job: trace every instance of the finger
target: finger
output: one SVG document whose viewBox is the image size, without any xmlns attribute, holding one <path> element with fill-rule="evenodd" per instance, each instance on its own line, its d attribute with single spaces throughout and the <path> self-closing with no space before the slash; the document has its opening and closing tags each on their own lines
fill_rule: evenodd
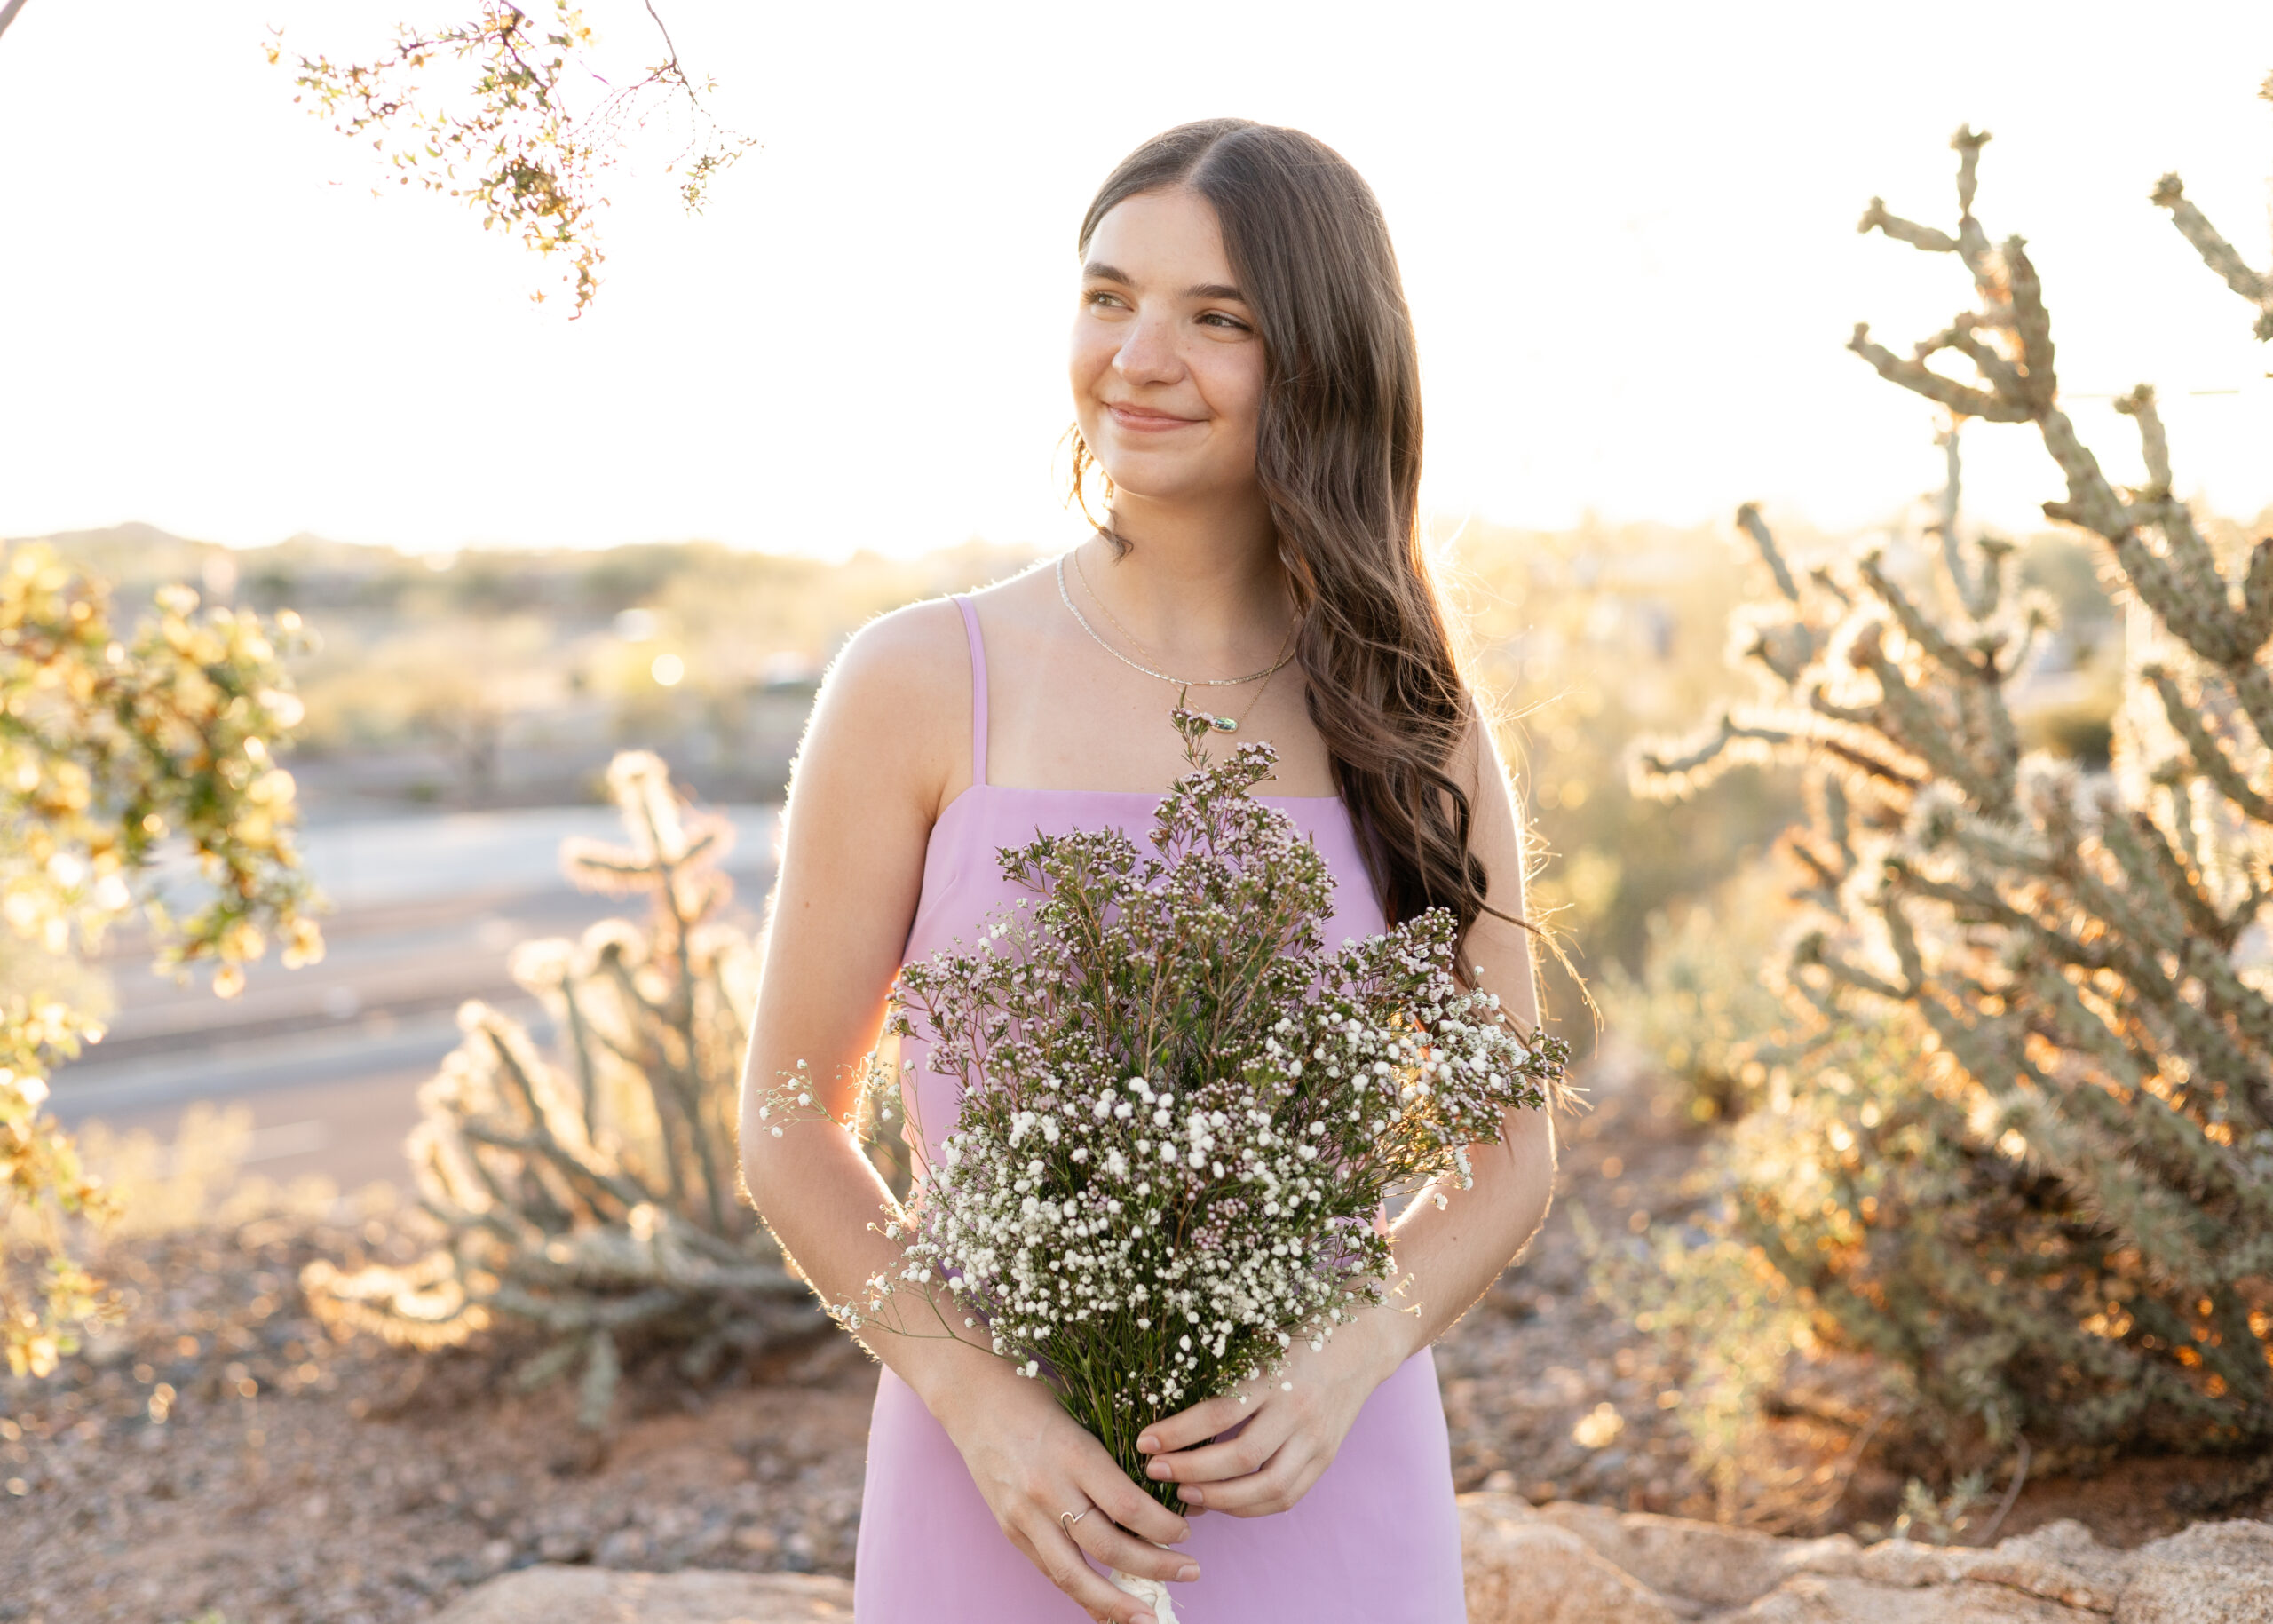
<svg viewBox="0 0 2273 1624">
<path fill-rule="evenodd" d="M 1257 1404 L 1252 1399 L 1243 1405 L 1235 1396 L 1224 1396 L 1205 1401 L 1150 1424 L 1138 1438 L 1138 1452 L 1149 1455 L 1182 1450 L 1208 1439 L 1257 1414 Z"/>
<path fill-rule="evenodd" d="M 1279 1513 L 1294 1505 L 1314 1480 L 1319 1472 L 1308 1470 L 1315 1457 L 1298 1439 L 1282 1448 L 1262 1470 L 1228 1481 L 1210 1483 L 1193 1491 L 1204 1493 L 1205 1503 L 1211 1509 L 1236 1517 L 1257 1517 Z"/>
<path fill-rule="evenodd" d="M 1072 1533 L 1076 1543 L 1086 1552 L 1112 1569 L 1167 1581 L 1190 1582 L 1200 1578 L 1200 1568 L 1192 1557 L 1134 1537 L 1107 1519 L 1099 1509 L 1072 1523 Z"/>
<path fill-rule="evenodd" d="M 1037 1526 L 1025 1531 L 1021 1542 L 1029 1558 L 1053 1585 L 1097 1619 L 1111 1620 L 1113 1624 L 1154 1624 L 1154 1615 L 1148 1604 L 1110 1584 L 1089 1566 L 1078 1546 L 1053 1522 L 1045 1532 Z M 1037 1509 L 1034 1516 L 1047 1516 Z"/>
<path fill-rule="evenodd" d="M 1146 1493 L 1108 1462 L 1097 1473 L 1086 1474 L 1081 1490 L 1099 1509 L 1097 1515 L 1085 1518 L 1074 1526 L 1082 1526 L 1102 1516 L 1154 1545 L 1174 1545 L 1188 1538 L 1191 1531 L 1187 1519 Z"/>
<path fill-rule="evenodd" d="M 1261 1470 L 1286 1443 L 1293 1427 L 1278 1414 L 1266 1411 L 1232 1438 L 1179 1452 L 1155 1455 L 1147 1464 L 1147 1474 L 1152 1480 L 1192 1484 L 1208 1484 L 1248 1476 Z M 1205 1496 L 1195 1503 L 1214 1505 L 1213 1496 Z"/>
</svg>

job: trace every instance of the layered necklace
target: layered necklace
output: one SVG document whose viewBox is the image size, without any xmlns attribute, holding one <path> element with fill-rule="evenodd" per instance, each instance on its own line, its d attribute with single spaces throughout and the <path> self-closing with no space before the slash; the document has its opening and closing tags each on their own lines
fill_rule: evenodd
<svg viewBox="0 0 2273 1624">
<path fill-rule="evenodd" d="M 1277 660 L 1263 669 L 1240 677 L 1227 678 L 1183 678 L 1151 668 L 1124 655 L 1097 631 L 1075 605 L 1065 585 L 1064 566 L 1065 555 L 1061 554 L 1055 568 L 1061 598 L 1082 630 L 1115 659 L 1149 677 L 1174 684 L 1185 692 L 1192 686 L 1233 686 L 1260 680 L 1263 683 L 1238 717 L 1200 711 L 1214 730 L 1226 733 L 1235 733 L 1247 716 L 1250 715 L 1272 675 L 1290 661 L 1295 627 L 1291 624 Z M 1121 623 L 1092 587 L 1089 589 L 1109 620 L 1140 650 L 1144 646 Z M 1184 703 L 1184 693 L 1180 691 L 1178 703 Z M 1077 571 L 1081 566 L 1076 556 Z"/>
</svg>

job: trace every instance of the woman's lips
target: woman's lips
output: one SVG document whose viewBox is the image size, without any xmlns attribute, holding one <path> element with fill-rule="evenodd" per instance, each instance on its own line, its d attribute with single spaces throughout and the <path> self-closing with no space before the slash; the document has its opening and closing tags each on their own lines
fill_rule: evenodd
<svg viewBox="0 0 2273 1624">
<path fill-rule="evenodd" d="M 1194 425 L 1197 420 L 1120 405 L 1108 405 L 1107 409 L 1118 427 L 1137 432 L 1163 432 Z"/>
</svg>

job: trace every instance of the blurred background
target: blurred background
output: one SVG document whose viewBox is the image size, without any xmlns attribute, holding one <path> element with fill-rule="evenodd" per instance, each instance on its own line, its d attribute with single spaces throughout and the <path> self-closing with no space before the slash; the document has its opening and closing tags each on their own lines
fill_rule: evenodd
<svg viewBox="0 0 2273 1624">
<path fill-rule="evenodd" d="M 1922 331 L 1965 294 L 1953 265 L 1914 265 L 1850 228 L 1873 192 L 1929 214 L 1947 195 L 1946 133 L 1963 119 L 1997 130 L 1996 185 L 2025 198 L 2039 261 L 2058 266 L 2067 397 L 2088 430 L 2138 375 L 2160 376 L 2186 492 L 2239 517 L 2273 502 L 2273 386 L 2254 345 L 2214 303 L 2174 297 L 2200 270 L 2144 201 L 2152 175 L 2184 159 L 2190 194 L 2230 219 L 2264 212 L 2264 147 L 2251 94 L 2273 26 L 2244 7 L 2180 4 L 2139 32 L 2119 7 L 1912 7 L 1899 20 L 1803 7 L 1425 8 L 1390 31 L 1365 8 L 1228 5 L 1191 33 L 1021 8 L 778 12 L 688 0 L 666 18 L 721 123 L 757 141 L 690 218 L 667 168 L 691 132 L 669 109 L 624 143 L 605 185 L 603 291 L 575 319 L 549 269 L 312 119 L 293 53 L 369 54 L 406 16 L 385 2 L 183 7 L 29 4 L 0 49 L 0 537 L 49 537 L 134 601 L 178 579 L 219 604 L 302 613 L 321 641 L 295 668 L 309 715 L 295 750 L 311 871 L 339 906 L 329 960 L 222 1006 L 123 973 L 112 1037 L 58 1080 L 58 1109 L 155 1125 L 185 1099 L 242 1089 L 281 1167 L 376 1175 L 417 1075 L 452 1041 L 447 1012 L 514 939 L 576 916 L 548 853 L 589 807 L 614 748 L 655 748 L 697 795 L 735 807 L 744 902 L 763 898 L 770 815 L 820 672 L 851 629 L 899 602 L 993 581 L 1084 533 L 1063 503 L 1061 336 L 1072 306 L 1071 234 L 1091 187 L 1136 140 L 1178 120 L 1229 110 L 1311 129 L 1356 161 L 1387 207 L 1421 330 L 1431 432 L 1425 497 L 1445 577 L 1469 606 L 1478 671 L 1521 724 L 1509 747 L 1550 860 L 1541 888 L 1588 973 L 1636 967 L 1648 919 L 1731 873 L 1792 817 L 1793 787 L 1743 773 L 1703 803 L 1635 816 L 1617 762 L 1637 733 L 1679 727 L 1735 682 L 1721 654 L 1747 553 L 1726 519 L 1740 500 L 1826 536 L 1904 527 L 1939 476 L 1931 407 L 1882 384 L 1840 345 L 1855 318 Z M 2030 698 L 2035 725 L 2077 749 L 2104 749 L 2109 606 L 2079 546 L 2043 535 L 2026 564 L 2071 613 L 2063 646 Z M 2042 531 L 2040 453 L 2010 430 L 1968 447 L 1968 511 L 1990 524 Z M 631 68 L 654 53 L 650 18 L 630 5 L 592 9 L 594 73 Z M 2151 325 L 2113 319 L 2138 299 L 2157 303 Z M 2146 127 L 2107 107 L 2152 104 Z"/>
<path fill-rule="evenodd" d="M 42 1577 L 35 1618 L 153 1618 L 131 1541 L 180 1536 L 152 1571 L 225 1618 L 413 1620 L 488 1574 L 538 1560 L 850 1572 L 870 1367 L 830 1337 L 788 1277 L 730 1191 L 733 1070 L 789 766 L 828 662 L 872 616 L 1035 566 L 1088 533 L 1064 499 L 1073 231 L 1097 182 L 1159 129 L 1225 112 L 1304 127 L 1352 159 L 1384 204 L 1419 329 L 1428 412 L 1426 541 L 1534 832 L 1549 1018 L 1582 1055 L 1593 1110 L 1572 1123 L 1550 1228 L 1438 1351 L 1461 1488 L 1796 1532 L 1972 1542 L 2072 1515 L 2118 1544 L 2273 1506 L 2273 1289 L 2261 1176 L 2272 1161 L 2272 800 L 2261 669 L 2273 611 L 2252 546 L 2273 527 L 2273 12 L 2221 4 L 1404 7 L 1234 0 L 1198 12 L 590 0 L 561 93 L 590 109 L 674 51 L 699 99 L 664 88 L 599 132 L 567 248 L 532 255 L 511 222 L 421 187 L 400 128 L 339 134 L 316 86 L 416 27 L 522 14 L 486 0 L 0 0 L 0 1037 L 49 1070 L 0 1069 L 0 1149 L 22 1158 L 0 1270 L 80 1256 L 126 1294 L 106 1320 L 68 1271 L 36 1313 L 0 1295 L 16 1371 L 0 1380 L 0 1491 L 44 1509 L 0 1545 Z M 2128 558 L 2041 507 L 2069 492 L 2030 400 L 1963 427 L 1963 502 L 1945 509 L 1947 411 L 1847 351 L 1862 319 L 1897 353 L 2015 284 L 1856 229 L 1868 204 L 1952 230 L 1955 129 L 1990 130 L 1977 208 L 1993 241 L 2022 232 L 2058 335 L 2059 404 L 2152 542 Z M 107 902 L 43 842 L 89 810 L 74 761 L 109 716 L 171 797 L 133 875 L 202 898 L 179 836 L 202 815 L 321 892 L 321 958 L 302 963 L 281 891 L 202 938 L 220 973 L 154 974 L 167 923 Z M 1928 924 L 1922 970 L 1855 875 L 1913 859 L 1910 793 L 2036 842 Z M 205 1481 L 262 1517 L 267 1578 L 223 1578 L 165 1501 Z M 1646 758 L 1729 706 L 1782 707 L 1810 751 L 1724 750 L 1697 773 Z M 42 709 L 146 666 L 227 770 L 125 703 L 39 743 Z M 2169 856 L 2150 873 L 2008 793 L 2022 751 L 2027 790 L 2108 796 Z M 693 1291 L 636 1335 L 606 1316 L 666 1288 L 657 1222 L 743 1285 Z M 99 1240 L 78 1217 L 75 1161 L 36 1160 L 51 1115 L 124 1208 Z M 622 1271 L 514 1311 L 495 1294 L 589 1245 Z M 2014 967 L 2071 922 L 2090 941 L 2158 941 L 2136 963 Z M 1884 648 L 1915 704 L 1856 689 L 1857 647 Z M 2172 229 L 2171 170 L 2238 264 Z M 536 1129 L 574 1100 L 588 1131 L 561 1172 Z M 445 61 L 412 75 L 423 109 L 470 106 Z M 589 1192 L 621 1172 L 653 1198 L 619 1212 Z M 109 615 L 121 642 L 31 657 Z M 628 839 L 637 880 L 611 881 L 591 843 Z M 2011 380 L 2042 364 L 1992 319 Z M 575 247 L 604 250 L 588 299 L 574 285 Z M 105 1028 L 72 1056 L 61 1007 Z M 2215 939 L 2212 970 L 2162 973 Z M 1857 707 L 1826 725 L 1812 683 Z"/>
</svg>

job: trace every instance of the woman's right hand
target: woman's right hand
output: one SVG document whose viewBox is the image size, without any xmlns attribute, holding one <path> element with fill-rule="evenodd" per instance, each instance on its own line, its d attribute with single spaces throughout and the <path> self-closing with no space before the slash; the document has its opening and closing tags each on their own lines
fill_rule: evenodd
<svg viewBox="0 0 2273 1624">
<path fill-rule="evenodd" d="M 1189 1537 L 1189 1524 L 1131 1483 L 1098 1441 L 1070 1418 L 1045 1386 L 991 1359 L 983 1371 L 959 1371 L 951 1398 L 931 1407 L 962 1455 L 970 1475 L 1005 1535 L 1049 1580 L 1101 1624 L 1154 1624 L 1152 1605 L 1113 1587 L 1083 1561 L 1083 1553 L 1126 1573 L 1174 1581 L 1196 1580 L 1200 1572 L 1190 1557 L 1161 1548 Z M 1096 1508 L 1073 1523 L 1070 1537 L 1060 1514 Z"/>
</svg>

